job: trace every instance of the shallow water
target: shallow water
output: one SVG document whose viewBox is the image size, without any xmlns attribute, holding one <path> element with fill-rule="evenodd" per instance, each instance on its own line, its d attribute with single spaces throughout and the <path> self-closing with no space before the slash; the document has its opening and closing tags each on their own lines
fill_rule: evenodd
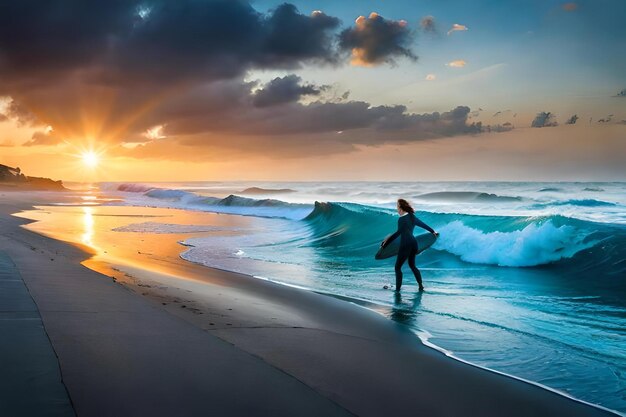
<svg viewBox="0 0 626 417">
<path fill-rule="evenodd" d="M 107 204 L 143 205 L 218 212 L 251 216 L 248 227 L 235 233 L 182 239 L 187 247 L 182 258 L 209 266 L 221 268 L 372 303 L 394 319 L 407 325 L 434 344 L 467 361 L 549 386 L 590 402 L 626 413 L 626 183 L 180 183 L 176 184 L 102 184 L 104 192 L 125 201 Z M 414 202 L 420 218 L 442 234 L 436 245 L 416 258 L 428 291 L 420 295 L 407 267 L 401 297 L 382 287 L 393 282 L 393 260 L 376 261 L 372 258 L 381 240 L 395 229 L 394 199 L 401 196 Z M 147 221 L 132 225 L 118 233 L 148 232 L 155 233 L 203 232 L 202 225 L 186 225 L 183 230 L 165 222 Z M 263 188 L 249 193 L 241 192 L 252 186 Z"/>
</svg>

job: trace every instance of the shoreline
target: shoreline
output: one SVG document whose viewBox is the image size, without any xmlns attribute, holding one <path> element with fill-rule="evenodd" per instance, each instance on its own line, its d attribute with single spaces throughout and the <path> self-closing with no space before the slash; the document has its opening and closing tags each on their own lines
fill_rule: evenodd
<svg viewBox="0 0 626 417">
<path fill-rule="evenodd" d="M 400 331 L 401 335 L 395 333 L 398 326 L 406 327 L 381 316 L 383 315 L 379 311 L 376 315 L 383 319 L 385 323 L 380 322 L 372 319 L 370 313 L 375 310 L 369 309 L 350 301 L 343 300 L 339 297 L 309 289 L 300 289 L 290 285 L 255 277 L 248 275 L 215 269 L 195 264 L 181 258 L 181 261 L 190 265 L 194 265 L 194 267 L 185 268 L 183 273 L 187 273 L 193 269 L 197 274 L 200 271 L 206 275 L 210 275 L 213 281 L 212 283 L 203 282 L 195 285 L 212 285 L 213 289 L 218 288 L 222 289 L 226 293 L 238 295 L 244 299 L 256 297 L 256 301 L 262 300 L 269 304 L 277 304 L 280 306 L 287 306 L 294 311 L 305 317 L 299 317 L 299 319 L 310 319 L 313 315 L 313 322 L 317 322 L 319 328 L 325 327 L 325 331 L 338 329 L 332 329 L 333 326 L 328 324 L 330 317 L 319 317 L 321 313 L 308 310 L 302 311 L 302 307 L 299 308 L 295 307 L 293 302 L 289 302 L 288 297 L 298 297 L 317 308 L 321 306 L 326 306 L 329 308 L 338 309 L 354 316 L 351 320 L 362 321 L 368 320 L 372 322 L 367 326 L 374 326 L 379 333 L 377 338 L 387 343 L 386 337 L 390 336 L 402 345 L 402 348 L 411 351 L 416 350 L 429 358 L 438 362 L 446 363 L 452 359 L 456 362 L 469 366 L 475 369 L 480 369 L 494 375 L 504 375 L 508 379 L 532 386 L 534 386 L 558 396 L 568 401 L 589 406 L 596 410 L 605 412 L 616 413 L 615 411 L 571 397 L 565 393 L 560 392 L 530 381 L 525 380 L 493 370 L 475 365 L 455 357 L 446 358 L 447 355 L 439 350 L 429 347 L 425 344 L 410 330 L 412 341 L 415 345 L 421 345 L 418 347 L 404 346 L 410 342 L 406 336 L 407 330 Z M 194 311 L 195 307 L 189 308 L 176 306 L 175 298 L 164 301 L 163 294 L 159 294 L 159 288 L 154 288 L 138 279 L 135 284 L 123 283 L 124 287 L 132 289 L 135 295 L 144 295 L 139 298 L 150 298 L 153 304 L 160 304 L 167 302 L 168 306 L 158 306 L 168 312 L 180 317 L 197 326 L 203 321 L 197 320 L 200 316 L 211 311 L 210 309 L 200 314 Z M 221 325 L 214 327 L 211 330 L 205 329 L 202 325 L 198 326 L 203 330 L 211 332 L 224 340 L 235 345 L 239 344 L 251 351 L 250 343 L 254 344 L 259 341 L 257 336 L 251 335 L 243 335 L 232 337 L 228 335 L 228 323 L 221 323 Z M 286 325 L 297 324 L 298 320 L 294 320 L 287 317 L 282 317 L 278 326 L 274 323 L 274 328 L 281 329 L 301 329 L 307 327 L 291 326 Z M 351 337 L 370 337 L 366 330 L 365 334 L 355 335 L 350 326 L 339 326 L 339 333 Z M 110 269 L 115 276 L 116 272 L 122 282 L 124 278 L 124 274 L 127 274 L 128 266 L 123 266 L 115 270 L 115 266 L 111 264 Z M 84 260 L 80 263 L 86 264 L 89 262 L 99 262 L 91 257 L 93 255 L 83 251 Z M 183 291 L 190 291 L 188 285 L 186 289 L 177 289 L 181 291 L 172 291 L 171 287 L 167 289 L 179 295 L 185 295 Z M 234 326 L 230 329 L 254 329 L 254 326 L 245 326 Z M 369 313 L 364 315 L 357 312 L 354 308 L 355 305 Z M 319 380 L 309 375 L 308 385 L 316 385 L 311 380 L 319 382 Z M 428 353 L 424 353 L 424 349 L 431 351 L 441 358 L 435 360 L 433 354 Z M 321 301 L 320 297 L 327 299 L 333 298 L 337 302 L 325 301 Z M 267 355 L 267 352 L 250 352 L 256 355 Z M 462 370 L 461 375 L 465 373 L 472 375 L 474 371 Z M 151 275 L 155 278 L 155 271 L 143 271 Z M 249 317 L 240 321 L 244 324 L 251 319 Z M 257 291 L 262 293 L 251 297 L 251 293 L 256 293 Z M 293 375 L 293 370 L 291 373 L 283 367 L 283 371 Z M 275 314 L 281 310 L 274 309 L 271 313 Z M 280 358 L 273 358 L 275 362 L 281 362 Z M 226 304 L 234 304 L 232 298 Z M 269 328 L 268 323 L 263 323 L 265 328 Z M 459 366 L 446 365 L 455 369 Z M 269 340 L 263 339 L 263 343 L 267 344 Z M 244 316 L 249 313 L 243 308 L 244 312 Z M 285 286 L 288 290 L 278 289 Z M 298 366 L 296 363 L 296 368 L 301 368 L 302 363 Z M 172 277 L 160 277 L 166 280 Z M 487 377 L 486 380 L 495 379 L 492 377 Z M 527 391 L 527 389 L 518 388 L 521 391 Z M 294 375 L 299 379 L 304 376 Z M 280 299 L 287 296 L 287 300 Z M 16 216 L 10 216 L 17 220 Z M 84 251 L 84 247 L 78 249 Z M 211 301 L 216 302 L 215 297 Z M 342 305 L 334 305 L 338 302 Z M 274 362 L 272 366 L 278 366 Z M 131 273 L 131 277 L 125 278 L 133 278 Z M 375 374 L 371 376 L 379 376 Z M 442 362 L 441 359 L 446 359 Z M 243 306 L 239 305 L 238 308 Z"/>
<path fill-rule="evenodd" d="M 621 416 L 626 416 L 626 413 L 621 413 L 616 410 L 578 398 L 568 393 L 531 380 L 520 377 L 485 366 L 480 365 L 456 356 L 454 352 L 448 350 L 429 341 L 429 337 L 423 333 L 429 333 L 423 330 L 413 330 L 401 323 L 399 325 L 404 326 L 415 335 L 417 343 L 421 343 L 424 346 L 432 349 L 451 359 L 474 367 L 483 370 L 507 377 L 531 385 L 541 388 L 564 397 L 571 400 Z M 268 278 L 226 270 L 211 267 L 190 261 L 187 261 L 209 269 L 244 275 L 252 279 L 257 279 L 305 291 L 313 292 L 328 297 L 339 299 L 360 308 L 377 313 L 386 319 L 391 321 L 387 315 L 381 311 L 381 307 L 384 308 L 391 307 L 391 305 L 386 305 L 378 304 L 368 300 L 333 294 L 312 288 L 286 283 Z M 371 307 L 375 305 L 380 308 Z"/>
</svg>

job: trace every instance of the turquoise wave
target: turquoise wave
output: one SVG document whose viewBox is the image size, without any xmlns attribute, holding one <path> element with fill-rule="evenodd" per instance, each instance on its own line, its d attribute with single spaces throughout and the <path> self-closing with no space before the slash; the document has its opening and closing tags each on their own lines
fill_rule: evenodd
<svg viewBox="0 0 626 417">
<path fill-rule="evenodd" d="M 435 252 L 445 252 L 456 256 L 465 262 L 510 267 L 536 267 L 554 265 L 578 270 L 581 274 L 593 268 L 595 274 L 619 275 L 626 272 L 626 227 L 589 222 L 562 216 L 527 217 L 515 216 L 479 216 L 475 215 L 416 212 L 417 216 L 440 233 L 440 237 L 434 246 Z M 331 249 L 339 255 L 358 257 L 372 256 L 373 250 L 389 232 L 395 230 L 397 220 L 393 210 L 347 203 L 316 203 L 312 212 L 303 220 L 309 224 L 314 232 L 308 244 L 315 247 Z M 425 253 L 433 257 L 433 250 Z"/>
<path fill-rule="evenodd" d="M 548 203 L 539 203 L 532 206 L 535 208 L 541 208 L 553 206 L 567 206 L 565 205 L 584 207 L 611 207 L 618 206 L 614 203 L 600 200 L 592 199 L 571 199 L 569 200 L 552 202 Z"/>
<path fill-rule="evenodd" d="M 417 215 L 441 234 L 433 249 L 422 255 L 433 258 L 452 255 L 467 263 L 512 267 L 537 267 L 554 266 L 571 269 L 579 273 L 593 270 L 595 275 L 623 275 L 626 271 L 626 225 L 598 223 L 557 215 L 541 216 L 484 216 L 472 214 L 442 213 L 418 211 Z M 300 228 L 302 235 L 277 244 L 289 245 L 292 240 L 300 245 L 331 252 L 336 256 L 368 264 L 383 238 L 396 229 L 397 218 L 395 210 L 355 203 L 317 202 L 313 205 L 290 203 L 273 199 L 256 199 L 232 195 L 223 198 L 202 196 L 186 190 L 154 188 L 124 184 L 117 190 L 140 195 L 150 205 L 284 219 L 300 222 L 308 227 Z M 548 203 L 554 205 L 606 206 L 615 204 L 596 200 L 568 200 Z M 485 194 L 490 200 L 504 198 Z M 477 197 L 480 193 L 462 193 Z"/>
</svg>

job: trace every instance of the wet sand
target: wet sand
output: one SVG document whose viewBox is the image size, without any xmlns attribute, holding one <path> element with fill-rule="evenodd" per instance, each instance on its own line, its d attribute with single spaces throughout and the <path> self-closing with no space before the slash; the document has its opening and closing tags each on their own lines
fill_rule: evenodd
<svg viewBox="0 0 626 417">
<path fill-rule="evenodd" d="M 169 210 L 120 207 L 70 207 L 45 209 L 23 215 L 44 220 L 27 226 L 57 239 L 48 238 L 18 226 L 29 221 L 8 214 L 50 201 L 48 197 L 19 193 L 0 197 L 0 249 L 12 257 L 32 295 L 59 360 L 64 383 L 79 415 L 260 415 L 327 415 L 530 416 L 594 416 L 608 413 L 541 388 L 456 361 L 423 345 L 407 328 L 366 309 L 338 299 L 237 274 L 187 263 L 177 256 L 184 249 L 175 242 L 194 235 L 130 233 L 112 232 L 111 228 L 148 221 L 215 226 L 221 234 L 220 227 L 247 227 L 246 217 Z"/>
</svg>

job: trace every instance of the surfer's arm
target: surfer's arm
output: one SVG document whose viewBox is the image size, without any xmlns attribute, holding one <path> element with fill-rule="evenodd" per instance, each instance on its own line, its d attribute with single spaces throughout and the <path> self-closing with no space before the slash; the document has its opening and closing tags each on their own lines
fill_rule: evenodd
<svg viewBox="0 0 626 417">
<path fill-rule="evenodd" d="M 437 233 L 429 226 L 417 218 L 418 217 L 413 216 L 413 220 L 415 225 L 424 229 L 428 231 L 433 234 Z"/>
<path fill-rule="evenodd" d="M 381 246 L 383 247 L 383 248 L 387 246 L 395 239 L 400 235 L 400 231 L 398 228 L 398 231 L 397 231 L 388 237 L 388 238 L 383 241 Z"/>
</svg>

